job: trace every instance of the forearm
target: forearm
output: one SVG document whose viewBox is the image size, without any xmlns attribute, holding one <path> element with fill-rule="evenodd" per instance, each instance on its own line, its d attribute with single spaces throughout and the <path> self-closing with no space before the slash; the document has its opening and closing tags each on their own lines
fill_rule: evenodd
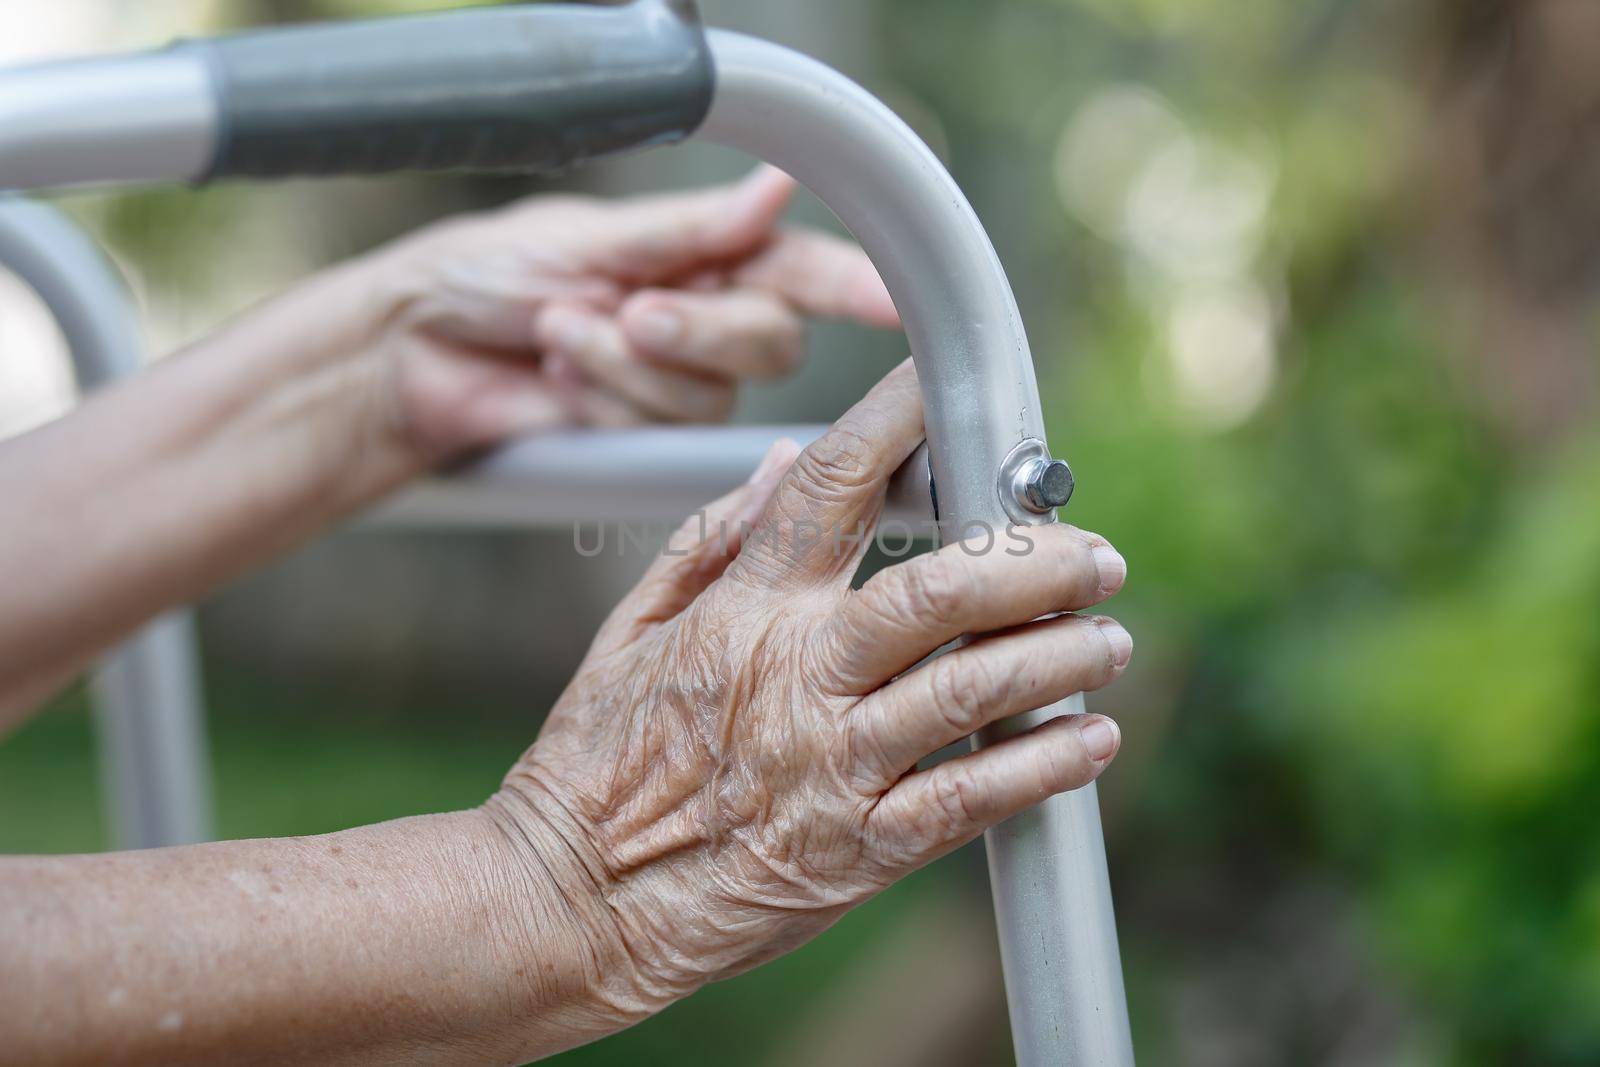
<svg viewBox="0 0 1600 1067">
<path fill-rule="evenodd" d="M 564 892 L 487 813 L 479 811 L 408 820 L 316 838 L 228 843 L 133 854 L 0 861 L 0 988 L 8 991 L 0 1022 L 0 1062 L 37 1064 L 522 1063 L 622 1026 L 595 995 L 605 980 L 587 922 Z"/>
<path fill-rule="evenodd" d="M 372 298 L 350 273 L 341 270 L 286 296 L 132 382 L 110 390 L 56 423 L 0 446 L 0 492 L 8 517 L 0 526 L 0 573 L 6 576 L 6 611 L 0 614 L 0 729 L 41 700 L 98 652 L 162 609 L 185 602 L 300 542 L 418 473 L 424 463 L 396 426 L 381 360 L 352 324 L 375 319 L 370 313 L 350 314 L 351 303 Z"/>
</svg>

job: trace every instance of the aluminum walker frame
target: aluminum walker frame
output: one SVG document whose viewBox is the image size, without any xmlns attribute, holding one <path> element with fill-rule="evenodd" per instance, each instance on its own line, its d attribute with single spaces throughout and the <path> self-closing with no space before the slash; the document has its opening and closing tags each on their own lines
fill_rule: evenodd
<svg viewBox="0 0 1600 1067">
<path fill-rule="evenodd" d="M 827 66 L 766 41 L 701 27 L 692 0 L 641 0 L 619 7 L 533 5 L 279 30 L 181 44 L 163 52 L 0 70 L 0 189 L 442 169 L 554 170 L 608 152 L 694 137 L 742 150 L 787 169 L 835 212 L 877 265 L 901 313 L 923 387 L 928 459 L 907 466 L 895 494 L 910 509 L 926 508 L 930 467 L 941 537 L 948 542 L 977 527 L 1050 523 L 1069 486 L 1048 451 L 1030 350 L 1012 290 L 990 240 L 960 189 L 934 154 L 884 104 Z M 1133 1056 L 1096 791 L 1092 784 L 1009 820 L 986 835 L 1017 1059 L 1025 1065 L 1132 1065 Z M 779 430 L 673 430 L 557 435 L 517 444 L 454 481 L 429 486 L 392 506 L 387 521 L 462 524 L 681 515 L 740 481 L 779 433 L 813 438 L 821 428 Z M 95 687 L 119 839 L 131 847 L 199 841 L 210 833 L 206 763 L 190 623 L 181 613 L 157 622 L 108 659 Z M 46 208 L 16 200 L 0 203 L 0 259 L 39 290 L 65 329 L 81 385 L 88 389 L 138 367 L 137 322 L 94 247 Z M 984 745 L 1084 707 L 1079 696 L 984 731 L 973 742 Z"/>
</svg>

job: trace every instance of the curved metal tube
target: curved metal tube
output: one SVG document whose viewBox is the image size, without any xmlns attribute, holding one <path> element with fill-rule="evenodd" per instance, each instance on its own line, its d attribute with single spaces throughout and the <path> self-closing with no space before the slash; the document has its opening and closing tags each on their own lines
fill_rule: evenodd
<svg viewBox="0 0 1600 1067">
<path fill-rule="evenodd" d="M 1010 521 L 1001 497 L 999 475 L 1007 455 L 1024 440 L 1045 437 L 1031 355 L 1018 309 L 999 258 L 965 196 L 937 158 L 891 110 L 843 75 L 797 52 L 741 35 L 711 30 L 709 37 L 717 70 L 717 95 L 699 138 L 743 150 L 785 168 L 835 212 L 877 265 L 903 317 L 923 387 L 930 450 L 944 538 L 958 539 L 976 523 L 1000 530 Z M 1093 786 L 1047 802 L 988 833 L 987 841 L 1017 1058 L 1024 1065 L 1132 1065 L 1133 1056 L 1096 793 Z M 1084 708 L 1080 696 L 985 732 L 980 745 Z"/>
<path fill-rule="evenodd" d="M 192 620 L 188 612 L 175 612 L 158 619 L 103 659 L 91 682 L 105 786 L 103 801 L 114 840 L 122 848 L 147 848 L 200 842 L 213 836 L 209 768 Z M 135 372 L 141 367 L 140 327 L 120 278 L 98 247 L 69 220 L 45 205 L 0 197 L 0 263 L 32 287 L 50 309 L 67 340 L 79 388 L 86 393 Z"/>
</svg>

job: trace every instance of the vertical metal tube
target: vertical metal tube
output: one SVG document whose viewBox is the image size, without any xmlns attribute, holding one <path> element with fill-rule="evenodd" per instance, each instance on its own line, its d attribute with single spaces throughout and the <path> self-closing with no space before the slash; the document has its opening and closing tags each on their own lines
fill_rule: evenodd
<svg viewBox="0 0 1600 1067">
<path fill-rule="evenodd" d="M 903 317 L 923 387 L 943 537 L 953 541 L 981 524 L 1000 531 L 1008 521 L 998 477 L 1005 457 L 1025 440 L 1045 437 L 1031 355 L 1014 297 L 993 246 L 962 192 L 933 153 L 882 103 L 838 73 L 789 49 L 715 30 L 709 35 L 718 78 L 714 105 L 698 137 L 749 152 L 783 167 L 814 191 L 855 235 L 879 268 Z M 1131 1065 L 1133 1057 L 1096 794 L 1093 787 L 1053 799 L 994 830 L 987 838 L 1017 1057 L 1023 1065 Z M 989 730 L 979 744 L 1083 708 L 1080 696 Z"/>
<path fill-rule="evenodd" d="M 103 659 L 92 684 L 104 779 L 103 799 L 116 844 L 124 848 L 145 848 L 198 842 L 212 837 L 210 777 L 192 626 L 188 613 L 176 612 L 154 622 Z M 63 215 L 45 206 L 18 199 L 0 198 L 0 261 L 39 294 L 54 315 L 67 340 L 80 390 L 90 391 L 140 369 L 139 324 L 122 283 L 97 246 Z"/>
<path fill-rule="evenodd" d="M 158 618 L 103 659 L 91 680 L 102 771 L 103 802 L 114 842 L 124 850 L 200 843 L 213 838 L 210 761 L 203 724 L 203 701 L 193 620 L 189 611 L 177 611 Z"/>
</svg>

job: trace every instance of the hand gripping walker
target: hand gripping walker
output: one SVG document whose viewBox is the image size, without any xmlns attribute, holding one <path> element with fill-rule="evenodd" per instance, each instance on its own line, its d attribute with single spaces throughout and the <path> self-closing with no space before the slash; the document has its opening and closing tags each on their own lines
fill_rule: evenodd
<svg viewBox="0 0 1600 1067">
<path fill-rule="evenodd" d="M 880 101 L 822 64 L 766 41 L 700 27 L 693 0 L 638 0 L 621 7 L 520 6 L 272 31 L 183 43 L 156 53 L 48 64 L 0 72 L 0 189 L 452 169 L 553 171 L 605 153 L 695 137 L 747 151 L 788 170 L 834 211 L 872 257 L 902 314 L 924 391 L 931 472 L 943 540 L 1013 524 L 1047 524 L 1070 493 L 1070 473 L 1048 453 L 1029 346 L 1006 275 L 981 224 L 939 159 Z M 1095 788 L 1091 785 L 1010 820 L 986 835 L 1016 1051 L 1023 1065 L 1131 1065 L 1133 1058 Z M 514 446 L 432 502 L 435 521 L 461 509 L 496 513 L 512 490 L 594 487 L 620 450 L 647 445 L 688 468 L 656 485 L 654 508 L 676 487 L 681 511 L 737 482 L 773 433 L 655 430 L 629 434 L 566 434 Z M 63 321 L 82 377 L 130 346 L 131 326 L 116 299 L 87 300 L 67 282 L 104 283 L 104 270 L 35 206 L 16 202 L 0 207 L 0 256 L 36 285 Z M 121 653 L 121 683 L 127 692 L 193 704 L 177 669 L 150 670 L 186 649 L 178 622 L 135 639 L 155 647 Z M 974 743 L 985 744 L 1083 706 L 1078 697 L 985 731 Z M 123 788 L 160 816 L 162 783 L 133 782 Z M 175 841 L 204 833 L 192 818 L 187 826 L 168 820 L 162 832 Z M 599 488 L 611 499 L 649 487 L 614 481 Z M 176 759 L 199 759 L 194 743 Z M 526 502 L 517 517 L 539 517 Z"/>
</svg>

